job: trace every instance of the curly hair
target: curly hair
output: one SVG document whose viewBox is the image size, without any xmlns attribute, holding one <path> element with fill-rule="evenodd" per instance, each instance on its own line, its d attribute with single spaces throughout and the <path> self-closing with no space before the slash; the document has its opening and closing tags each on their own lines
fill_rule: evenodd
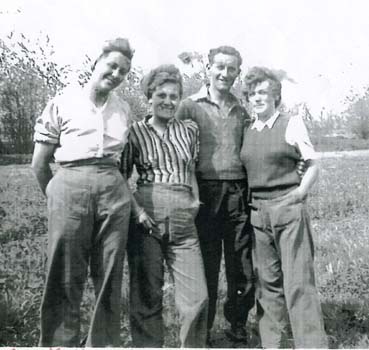
<svg viewBox="0 0 369 350">
<path fill-rule="evenodd" d="M 252 67 L 247 73 L 244 78 L 244 87 L 243 92 L 245 96 L 247 102 L 249 102 L 249 96 L 250 92 L 252 92 L 256 85 L 260 83 L 265 81 L 269 81 L 273 94 L 275 98 L 275 107 L 279 106 L 281 102 L 281 94 L 282 86 L 280 81 L 274 73 L 270 69 L 263 67 Z"/>
<path fill-rule="evenodd" d="M 147 99 L 151 98 L 153 93 L 157 87 L 162 85 L 165 83 L 169 82 L 177 84 L 179 88 L 180 97 L 182 97 L 183 91 L 183 81 L 182 76 L 178 68 L 171 64 L 165 64 L 159 66 L 151 71 L 142 78 L 141 83 L 141 88 Z"/>
<path fill-rule="evenodd" d="M 214 57 L 219 53 L 221 53 L 227 55 L 235 56 L 237 58 L 239 68 L 242 64 L 242 58 L 238 50 L 231 46 L 221 46 L 216 48 L 210 49 L 210 50 L 208 54 L 208 60 L 210 65 L 212 65 L 214 61 Z"/>
<path fill-rule="evenodd" d="M 101 50 L 102 51 L 92 66 L 93 71 L 98 61 L 103 57 L 104 57 L 111 52 L 119 52 L 131 61 L 133 57 L 134 53 L 134 51 L 131 47 L 129 42 L 128 39 L 124 38 L 115 38 L 117 39 L 107 40 L 103 43 Z"/>
</svg>

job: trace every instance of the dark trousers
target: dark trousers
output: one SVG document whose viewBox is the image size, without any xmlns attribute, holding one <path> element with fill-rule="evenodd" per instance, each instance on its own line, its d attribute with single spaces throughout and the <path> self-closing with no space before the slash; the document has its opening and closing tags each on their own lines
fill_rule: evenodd
<svg viewBox="0 0 369 350">
<path fill-rule="evenodd" d="M 218 284 L 222 252 L 224 248 L 225 265 L 227 285 L 227 297 L 224 307 L 224 316 L 233 327 L 239 325 L 244 326 L 247 320 L 249 310 L 254 306 L 254 292 L 251 253 L 251 228 L 247 203 L 247 180 L 234 181 L 202 180 L 199 183 L 200 199 L 202 203 L 196 222 L 200 240 L 200 244 L 203 257 L 209 297 L 208 331 L 212 328 L 215 319 L 218 290 Z"/>
</svg>

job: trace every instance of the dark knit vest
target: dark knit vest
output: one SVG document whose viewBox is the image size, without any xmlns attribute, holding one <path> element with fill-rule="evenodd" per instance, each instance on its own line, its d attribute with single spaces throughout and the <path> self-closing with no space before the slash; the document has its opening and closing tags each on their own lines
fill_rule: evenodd
<svg viewBox="0 0 369 350">
<path fill-rule="evenodd" d="M 243 144 L 241 151 L 241 159 L 247 171 L 249 185 L 253 198 L 275 198 L 287 193 L 300 184 L 300 178 L 296 170 L 296 166 L 297 162 L 300 158 L 300 154 L 296 148 L 288 144 L 285 140 L 286 129 L 291 116 L 283 114 L 281 114 L 276 120 L 272 128 L 265 126 L 261 132 L 251 128 L 245 129 Z"/>
</svg>

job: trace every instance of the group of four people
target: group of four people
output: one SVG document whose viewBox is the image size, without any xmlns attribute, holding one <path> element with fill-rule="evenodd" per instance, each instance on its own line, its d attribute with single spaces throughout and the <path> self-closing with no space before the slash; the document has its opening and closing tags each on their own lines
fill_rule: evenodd
<svg viewBox="0 0 369 350">
<path fill-rule="evenodd" d="M 249 311 L 254 305 L 254 287 L 262 347 L 281 347 L 290 320 L 296 347 L 328 347 L 314 278 L 312 238 L 304 200 L 317 175 L 316 156 L 301 118 L 281 113 L 278 108 L 281 101 L 281 83 L 267 68 L 252 68 L 245 77 L 245 96 L 257 118 L 253 123 L 245 109 L 230 91 L 240 72 L 242 58 L 236 49 L 225 45 L 209 51 L 208 82 L 197 94 L 182 101 L 183 86 L 180 71 L 174 65 L 161 65 L 142 78 L 142 89 L 150 104 L 150 115 L 134 123 L 128 105 L 114 93 L 130 69 L 133 52 L 127 40 L 119 38 L 105 43 L 94 65 L 90 81 L 83 87 L 69 87 L 49 102 L 35 126 L 35 147 L 32 165 L 41 189 L 47 195 L 48 215 L 48 268 L 45 289 L 41 307 L 41 329 L 40 346 L 80 346 L 80 304 L 89 268 L 94 285 L 96 301 L 86 343 L 87 347 L 120 346 L 120 300 L 124 254 L 127 247 L 130 276 L 130 322 L 133 345 L 139 347 L 162 347 L 164 342 L 163 307 L 164 261 L 172 274 L 175 284 L 175 300 L 180 322 L 180 343 L 182 347 L 202 347 L 211 345 L 211 330 L 215 319 L 221 257 L 224 250 L 227 297 L 224 306 L 224 315 L 231 327 L 225 332 L 231 340 L 247 342 L 245 327 Z M 126 182 L 136 167 L 137 189 L 133 194 Z M 49 164 L 53 157 L 59 165 L 54 177 Z M 307 168 L 302 174 L 298 170 L 302 159 Z"/>
</svg>

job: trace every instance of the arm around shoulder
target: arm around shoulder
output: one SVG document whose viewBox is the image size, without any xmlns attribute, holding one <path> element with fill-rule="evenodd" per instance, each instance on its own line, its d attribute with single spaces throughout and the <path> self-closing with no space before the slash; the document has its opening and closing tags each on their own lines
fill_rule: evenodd
<svg viewBox="0 0 369 350">
<path fill-rule="evenodd" d="M 196 108 L 196 103 L 193 101 L 187 98 L 187 99 L 181 101 L 181 102 L 176 113 L 176 118 L 180 120 L 184 120 L 188 119 L 195 120 L 195 114 L 196 114 L 194 109 Z"/>
</svg>

